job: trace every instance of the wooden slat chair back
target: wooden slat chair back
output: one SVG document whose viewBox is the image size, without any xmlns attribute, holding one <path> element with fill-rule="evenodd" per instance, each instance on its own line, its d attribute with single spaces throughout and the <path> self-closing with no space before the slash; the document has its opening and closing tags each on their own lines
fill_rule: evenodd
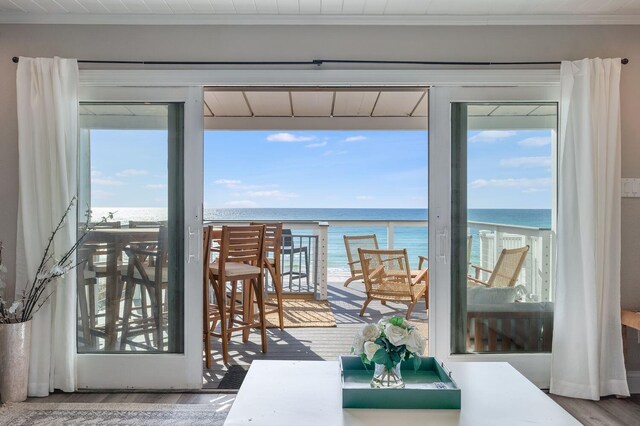
<svg viewBox="0 0 640 426">
<path fill-rule="evenodd" d="M 371 235 L 351 236 L 344 235 L 343 237 L 347 256 L 348 263 L 350 270 L 351 276 L 345 281 L 344 286 L 347 287 L 352 281 L 363 280 L 363 274 L 358 251 L 361 248 L 365 250 L 378 250 L 379 248 L 376 234 Z"/>
<path fill-rule="evenodd" d="M 428 269 L 424 269 L 418 272 L 412 272 L 410 268 L 407 251 L 406 249 L 398 250 L 386 250 L 364 249 L 360 248 L 358 251 L 366 290 L 367 298 L 360 312 L 360 316 L 363 316 L 367 306 L 372 300 L 409 302 L 406 318 L 409 319 L 415 305 L 425 294 L 428 287 Z M 428 310 L 428 302 L 425 298 L 425 303 Z"/>
<path fill-rule="evenodd" d="M 512 249 L 503 249 L 493 270 L 491 270 L 472 265 L 475 270 L 475 277 L 468 277 L 468 281 L 470 285 L 482 285 L 488 287 L 512 287 L 516 284 L 530 247 L 528 245 L 523 247 Z M 489 274 L 489 278 L 485 281 L 479 278 L 482 272 Z"/>
<path fill-rule="evenodd" d="M 162 351 L 164 344 L 164 332 L 166 308 L 165 294 L 168 286 L 168 228 L 160 225 L 156 242 L 132 243 L 124 249 L 128 259 L 127 271 L 122 275 L 125 282 L 125 304 L 123 314 L 121 345 L 121 350 L 125 350 L 127 344 L 134 346 L 139 345 L 131 340 L 135 336 L 144 335 L 146 345 Z M 141 302 L 139 307 L 134 307 L 133 302 L 136 286 L 140 289 Z M 153 343 L 149 338 L 150 334 L 153 338 Z"/>
<path fill-rule="evenodd" d="M 266 314 L 278 312 L 279 328 L 284 329 L 282 293 L 282 278 L 281 259 L 283 236 L 283 223 L 265 223 L 264 251 L 264 266 L 271 277 L 276 298 L 276 302 L 265 300 L 265 305 L 273 308 L 266 311 Z M 262 223 L 252 222 L 251 225 L 262 225 Z"/>
<path fill-rule="evenodd" d="M 217 259 L 207 265 L 208 281 L 205 286 L 204 299 L 208 302 L 212 290 L 215 298 L 215 304 L 208 303 L 204 321 L 205 328 L 204 332 L 207 369 L 211 367 L 210 336 L 220 337 L 222 342 L 223 362 L 228 364 L 228 343 L 232 332 L 243 330 L 243 340 L 248 341 L 248 333 L 251 328 L 260 328 L 263 353 L 267 350 L 263 270 L 265 225 L 248 225 L 246 226 L 223 226 L 218 249 L 212 249 L 212 238 L 209 238 L 209 243 L 204 243 L 208 253 L 204 257 L 205 261 L 209 261 L 213 252 L 217 252 Z M 249 286 L 244 286 L 243 321 L 235 319 L 235 307 L 237 286 L 237 282 L 249 282 Z M 255 323 L 253 312 L 253 299 L 255 295 L 259 312 L 259 321 Z M 231 294 L 227 297 L 227 282 L 231 282 Z M 220 333 L 215 331 L 216 323 L 220 324 Z M 227 307 L 227 300 L 231 302 Z"/>
</svg>

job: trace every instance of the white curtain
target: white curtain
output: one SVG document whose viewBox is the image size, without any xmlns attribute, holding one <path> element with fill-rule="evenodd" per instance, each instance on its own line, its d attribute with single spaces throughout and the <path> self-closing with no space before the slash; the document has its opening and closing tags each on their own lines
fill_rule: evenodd
<svg viewBox="0 0 640 426">
<path fill-rule="evenodd" d="M 561 395 L 596 400 L 605 395 L 629 395 L 623 358 L 620 312 L 621 202 L 621 147 L 620 124 L 620 59 L 586 59 L 575 62 L 563 62 L 561 66 L 561 112 L 560 116 L 557 279 L 550 392 Z"/>
<path fill-rule="evenodd" d="M 52 231 L 76 192 L 76 172 L 78 97 L 78 69 L 76 60 L 56 58 L 30 58 L 20 57 L 17 72 L 17 104 L 19 135 L 19 205 L 17 231 L 17 292 L 34 279 L 34 275 Z M 28 392 L 30 396 L 47 396 L 54 388 L 72 392 L 76 389 L 75 350 L 76 321 L 75 273 L 69 273 L 58 282 L 57 291 L 48 304 L 39 311 L 33 319 Z M 76 234 L 76 214 L 71 214 L 67 223 L 54 242 L 53 252 L 61 256 L 74 243 Z"/>
</svg>

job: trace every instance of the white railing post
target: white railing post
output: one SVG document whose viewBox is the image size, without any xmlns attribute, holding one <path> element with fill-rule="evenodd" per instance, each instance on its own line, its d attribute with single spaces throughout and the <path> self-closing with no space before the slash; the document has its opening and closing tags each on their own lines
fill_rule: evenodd
<svg viewBox="0 0 640 426">
<path fill-rule="evenodd" d="M 329 246 L 328 237 L 328 232 L 329 222 L 318 222 L 318 243 L 319 247 L 318 274 L 319 281 L 318 286 L 318 290 L 315 295 L 316 299 L 321 300 L 327 300 L 328 296 L 328 244 Z"/>
<path fill-rule="evenodd" d="M 540 266 L 541 266 L 540 272 L 541 284 L 541 301 L 552 301 L 553 297 L 552 286 L 552 262 L 553 258 L 552 249 L 552 232 L 549 230 L 545 230 L 541 232 Z"/>
<path fill-rule="evenodd" d="M 387 249 L 391 251 L 394 247 L 394 226 L 392 222 L 387 222 Z"/>
</svg>

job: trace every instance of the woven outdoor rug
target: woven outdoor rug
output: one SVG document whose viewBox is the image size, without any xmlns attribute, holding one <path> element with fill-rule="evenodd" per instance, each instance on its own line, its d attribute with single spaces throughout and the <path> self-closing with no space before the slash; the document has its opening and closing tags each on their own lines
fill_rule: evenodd
<svg viewBox="0 0 640 426">
<path fill-rule="evenodd" d="M 283 316 L 285 328 L 322 327 L 336 327 L 336 321 L 328 301 L 324 300 L 317 300 L 310 296 L 287 296 L 283 298 Z M 278 314 L 275 312 L 267 315 L 267 328 L 278 328 Z"/>
<path fill-rule="evenodd" d="M 117 425 L 126 425 L 130 426 L 147 425 L 161 426 L 168 425 L 176 426 L 181 425 L 210 425 L 214 426 L 223 425 L 231 405 L 189 404 L 118 403 L 14 403 L 0 407 L 0 425 L 23 426 L 32 425 L 36 426 Z"/>
</svg>

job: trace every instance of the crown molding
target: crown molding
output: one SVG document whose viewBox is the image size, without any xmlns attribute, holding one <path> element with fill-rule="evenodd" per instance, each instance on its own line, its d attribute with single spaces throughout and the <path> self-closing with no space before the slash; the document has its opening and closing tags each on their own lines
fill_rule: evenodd
<svg viewBox="0 0 640 426">
<path fill-rule="evenodd" d="M 532 25 L 640 25 L 640 15 L 478 15 L 309 15 L 243 14 L 50 14 L 28 13 L 6 13 L 0 13 L 0 24 L 35 24 L 100 25 L 348 25 L 445 26 Z"/>
</svg>

